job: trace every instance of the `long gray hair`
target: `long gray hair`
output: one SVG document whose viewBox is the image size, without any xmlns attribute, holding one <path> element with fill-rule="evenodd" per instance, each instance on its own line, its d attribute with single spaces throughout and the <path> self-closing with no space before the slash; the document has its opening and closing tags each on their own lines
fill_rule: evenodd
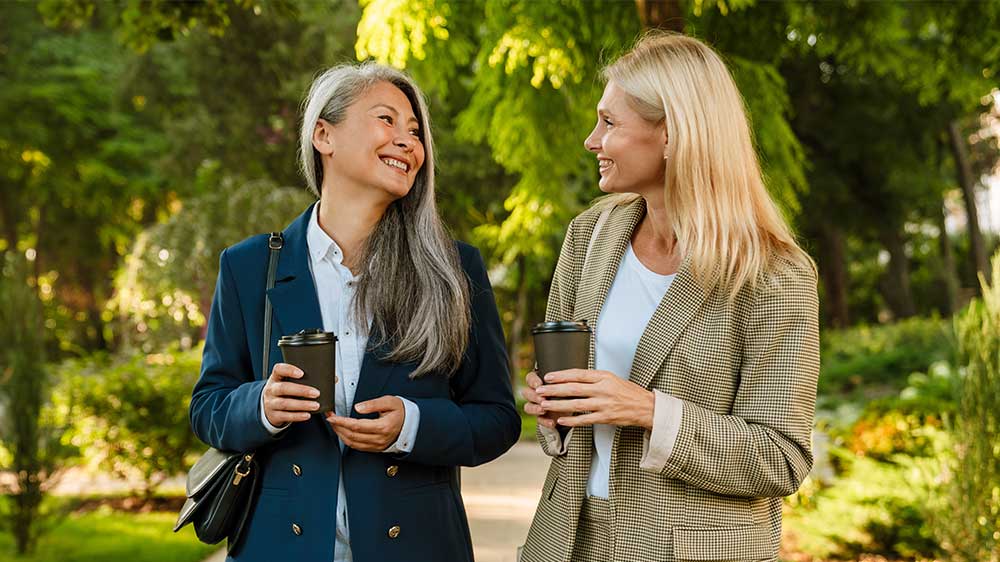
<svg viewBox="0 0 1000 562">
<path fill-rule="evenodd" d="M 399 88 L 410 101 L 420 125 L 419 137 L 424 146 L 425 160 L 408 194 L 392 203 L 362 246 L 357 261 L 361 268 L 354 306 L 357 319 L 373 318 L 369 343 L 370 350 L 389 342 L 392 347 L 386 359 L 396 362 L 419 362 L 411 377 L 433 372 L 449 375 L 457 370 L 467 346 L 471 321 L 468 280 L 460 264 L 457 249 L 439 218 L 435 202 L 433 145 L 427 109 L 422 92 L 408 76 L 390 67 L 369 62 L 360 65 L 344 64 L 328 69 L 316 78 L 304 103 L 300 143 L 301 170 L 312 192 L 320 197 L 323 180 L 322 162 L 312 143 L 314 130 L 319 118 L 336 125 L 345 119 L 348 107 L 379 82 L 387 82 Z"/>
</svg>

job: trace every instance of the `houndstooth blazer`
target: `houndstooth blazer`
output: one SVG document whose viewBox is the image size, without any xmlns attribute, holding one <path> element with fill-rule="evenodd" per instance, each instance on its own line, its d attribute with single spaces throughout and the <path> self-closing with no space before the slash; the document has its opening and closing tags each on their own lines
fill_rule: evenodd
<svg viewBox="0 0 1000 562">
<path fill-rule="evenodd" d="M 812 466 L 811 439 L 819 365 L 818 302 L 815 272 L 785 262 L 761 277 L 755 290 L 747 286 L 731 302 L 720 288 L 706 289 L 695 280 L 686 258 L 639 341 L 629 379 L 638 385 L 667 393 L 683 403 L 679 432 L 668 459 L 655 470 L 639 468 L 650 436 L 640 427 L 618 427 L 613 443 L 610 482 L 612 560 L 626 562 L 745 561 L 777 560 L 781 531 L 782 497 L 794 493 Z M 600 209 L 593 208 L 576 217 L 569 227 L 552 282 L 546 320 L 587 320 L 594 326 L 634 229 L 646 211 L 642 198 L 614 209 L 596 238 L 589 258 L 584 258 Z M 553 457 L 520 559 L 526 562 L 569 562 L 581 506 L 585 497 L 592 452 L 592 428 L 575 428 L 562 455 L 539 433 L 542 448 Z"/>
</svg>

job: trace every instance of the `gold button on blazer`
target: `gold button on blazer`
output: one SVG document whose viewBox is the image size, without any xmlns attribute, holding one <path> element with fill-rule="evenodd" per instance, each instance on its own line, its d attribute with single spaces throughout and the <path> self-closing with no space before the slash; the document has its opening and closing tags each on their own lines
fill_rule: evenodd
<svg viewBox="0 0 1000 562">
<path fill-rule="evenodd" d="M 778 259 L 753 287 L 749 283 L 732 299 L 719 287 L 706 288 L 694 278 L 686 258 L 638 342 L 630 379 L 638 385 L 670 394 L 683 402 L 680 428 L 672 452 L 663 466 L 653 470 L 640 468 L 646 433 L 639 427 L 618 427 L 613 443 L 610 478 L 611 560 L 626 562 L 741 561 L 776 560 L 780 543 L 782 497 L 794 493 L 812 466 L 811 439 L 819 364 L 818 305 L 816 272 Z M 589 209 L 572 221 L 563 245 L 550 290 L 546 320 L 586 320 L 594 326 L 634 230 L 646 211 L 641 198 L 612 210 L 585 258 L 600 208 Z M 591 463 L 592 428 L 575 428 L 564 454 L 553 458 L 520 560 L 527 562 L 569 562 Z M 557 455 L 540 435 L 539 439 L 549 455 Z"/>
</svg>

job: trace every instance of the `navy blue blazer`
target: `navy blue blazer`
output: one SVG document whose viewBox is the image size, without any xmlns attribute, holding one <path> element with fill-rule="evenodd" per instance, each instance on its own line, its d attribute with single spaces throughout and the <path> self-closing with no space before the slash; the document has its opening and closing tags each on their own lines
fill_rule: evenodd
<svg viewBox="0 0 1000 562">
<path fill-rule="evenodd" d="M 474 247 L 457 242 L 462 267 L 469 278 L 472 325 L 468 348 L 458 371 L 450 377 L 431 373 L 412 380 L 409 375 L 417 365 L 385 362 L 386 347 L 366 351 L 355 397 L 356 403 L 384 395 L 399 395 L 412 401 L 420 408 L 420 424 L 411 453 L 400 455 L 340 450 L 338 438 L 321 415 L 294 425 L 275 437 L 261 425 L 259 399 L 270 369 L 261 373 L 267 235 L 257 235 L 225 250 L 220 257 L 220 270 L 210 316 L 200 377 L 191 396 L 190 415 L 194 433 L 209 446 L 230 451 L 256 450 L 262 466 L 262 483 L 244 539 L 228 560 L 272 562 L 283 561 L 333 561 L 339 476 L 343 470 L 348 506 L 352 552 L 355 561 L 473 561 L 473 554 L 468 524 L 460 491 L 458 466 L 474 466 L 493 460 L 508 450 L 519 437 L 520 423 L 512 392 L 502 328 L 482 257 Z M 311 207 L 284 230 L 285 245 L 280 254 L 275 285 L 267 294 L 274 310 L 270 348 L 270 367 L 281 360 L 278 337 L 305 329 L 322 328 L 322 318 L 308 260 L 306 233 Z"/>
</svg>

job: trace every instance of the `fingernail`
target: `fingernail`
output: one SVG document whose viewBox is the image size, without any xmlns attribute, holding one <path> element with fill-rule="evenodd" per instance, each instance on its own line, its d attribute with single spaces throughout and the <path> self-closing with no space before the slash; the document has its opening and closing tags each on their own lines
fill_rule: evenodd
<svg viewBox="0 0 1000 562">
<path fill-rule="evenodd" d="M 313 410 L 319 410 L 320 406 L 320 404 L 316 402 L 313 402 L 312 404 Z"/>
<path fill-rule="evenodd" d="M 552 381 L 554 378 L 554 376 L 550 374 L 546 374 L 548 375 L 545 375 L 544 380 L 548 381 Z"/>
<path fill-rule="evenodd" d="M 320 396 L 320 392 L 318 390 L 314 390 L 310 392 L 310 397 L 312 398 L 316 398 Z"/>
<path fill-rule="evenodd" d="M 296 369 L 295 372 L 296 376 L 300 376 L 300 377 L 305 374 L 304 373 L 301 369 Z"/>
</svg>

